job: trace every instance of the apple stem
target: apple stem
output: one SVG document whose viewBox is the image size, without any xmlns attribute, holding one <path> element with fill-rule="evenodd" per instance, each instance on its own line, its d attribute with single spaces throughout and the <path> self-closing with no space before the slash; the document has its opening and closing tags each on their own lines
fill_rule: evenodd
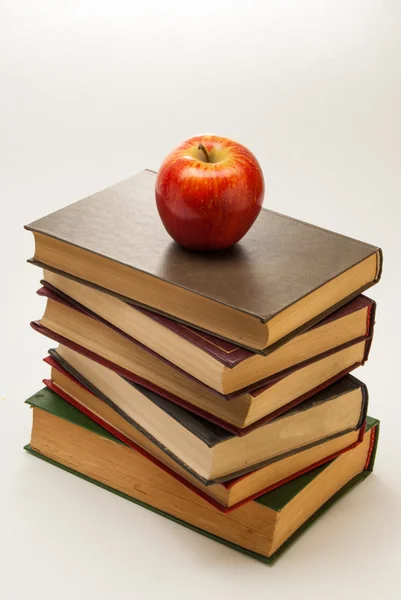
<svg viewBox="0 0 401 600">
<path fill-rule="evenodd" d="M 208 162 L 209 164 L 210 160 L 208 152 L 205 147 L 202 143 L 199 143 L 198 148 L 198 150 L 200 150 L 204 153 L 206 161 L 207 162 Z"/>
</svg>

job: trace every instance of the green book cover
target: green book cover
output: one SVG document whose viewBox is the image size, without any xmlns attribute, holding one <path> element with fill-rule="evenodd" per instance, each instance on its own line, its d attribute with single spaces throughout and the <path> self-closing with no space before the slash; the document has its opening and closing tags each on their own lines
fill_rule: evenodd
<svg viewBox="0 0 401 600">
<path fill-rule="evenodd" d="M 355 477 L 336 493 L 322 506 L 270 557 L 266 557 L 248 550 L 212 534 L 127 495 L 67 467 L 33 450 L 30 445 L 24 447 L 29 453 L 114 493 L 182 525 L 204 535 L 271 565 L 295 540 L 333 504 L 340 498 L 368 476 L 373 469 L 378 439 L 379 421 L 371 417 L 367 417 L 367 430 L 375 426 L 376 432 L 374 443 L 367 468 Z M 69 404 L 48 388 L 44 388 L 28 399 L 26 403 L 33 407 L 41 409 L 53 415 L 101 436 L 112 440 L 119 444 L 123 443 L 74 407 Z M 298 494 L 317 477 L 330 465 L 331 461 L 253 500 L 275 511 L 280 511 Z"/>
</svg>

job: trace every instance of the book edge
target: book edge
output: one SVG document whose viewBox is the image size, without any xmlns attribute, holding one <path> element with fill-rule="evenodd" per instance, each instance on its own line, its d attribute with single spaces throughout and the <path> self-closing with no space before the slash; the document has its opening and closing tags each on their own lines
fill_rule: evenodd
<svg viewBox="0 0 401 600">
<path fill-rule="evenodd" d="M 346 376 L 363 363 L 355 363 L 348 368 L 334 376 L 313 390 L 289 403 L 283 407 L 250 425 L 241 429 L 231 425 L 212 414 L 189 403 L 153 384 L 117 365 L 68 339 L 63 337 L 51 330 L 44 327 L 37 321 L 33 321 L 30 325 L 36 331 L 52 340 L 64 345 L 110 369 L 122 377 L 152 391 L 187 410 L 196 414 L 200 417 L 214 423 L 221 428 L 237 436 L 241 436 L 248 433 L 262 424 L 279 417 L 284 413 L 295 408 L 300 404 L 317 394 Z M 49 349 L 50 355 L 55 350 Z M 366 341 L 366 337 L 361 339 Z M 351 345 L 355 342 L 351 343 L 346 345 Z"/>
<path fill-rule="evenodd" d="M 303 451 L 340 437 L 353 431 L 362 431 L 364 422 L 360 428 L 346 430 L 332 435 L 316 442 L 313 442 L 304 446 L 300 449 L 279 455 L 250 467 L 244 468 L 237 472 L 227 475 L 207 480 L 190 468 L 185 462 L 174 455 L 171 451 L 167 449 L 153 437 L 146 433 L 145 435 L 164 452 L 195 478 L 200 481 L 203 485 L 207 486 L 215 484 L 224 484 L 233 480 L 245 476 L 254 471 L 279 461 L 298 452 Z M 50 380 L 45 379 L 44 383 L 49 390 L 55 393 L 68 403 L 81 412 L 85 414 L 80 404 L 59 388 Z M 25 401 L 28 405 L 35 406 L 33 402 Z M 92 421 L 99 425 L 98 421 L 89 416 Z M 53 413 L 44 408 L 37 406 L 51 414 Z M 106 432 L 110 434 L 109 430 L 101 425 Z M 114 436 L 121 442 L 119 436 Z M 322 461 L 323 464 L 328 461 Z M 89 430 L 88 427 L 84 427 Z"/>
<path fill-rule="evenodd" d="M 381 276 L 382 266 L 382 248 L 366 245 L 373 250 L 370 254 L 350 265 L 345 269 L 309 292 L 301 296 L 295 301 L 284 306 L 277 312 L 273 314 L 259 314 L 244 308 L 233 307 L 226 302 L 211 297 L 207 295 L 192 291 L 184 286 L 175 283 L 167 282 L 171 285 L 188 291 L 196 295 L 201 296 L 211 301 L 251 317 L 268 326 L 268 322 L 274 317 L 295 304 L 328 283 L 375 254 L 379 256 L 377 273 L 374 279 L 359 289 L 317 316 L 289 334 L 291 337 L 308 329 L 328 315 L 368 289 L 378 282 Z M 123 299 L 129 303 L 135 304 L 152 311 L 158 313 L 196 329 L 201 329 L 193 324 L 134 300 L 130 298 L 112 293 L 118 297 Z M 236 342 L 237 345 L 253 352 L 264 354 L 267 350 L 280 345 L 291 338 L 286 337 L 263 349 L 256 349 L 245 345 L 241 346 Z M 33 257 L 26 262 L 44 269 L 52 270 L 68 277 L 67 272 L 51 267 L 37 260 Z M 155 279 L 162 281 L 167 281 L 157 276 L 149 273 L 141 269 L 135 268 L 120 261 L 108 259 L 135 270 Z M 36 232 L 66 243 L 70 243 L 56 236 L 53 236 L 38 230 L 30 229 L 25 225 L 25 229 L 34 233 Z M 106 293 L 111 293 L 111 291 L 97 284 L 93 284 L 94 287 Z M 229 338 L 225 338 L 205 329 L 210 334 L 233 343 Z M 101 254 L 94 252 L 92 253 L 105 258 L 109 258 Z M 70 244 L 73 246 L 81 249 L 82 247 L 76 244 Z M 81 278 L 75 278 L 79 281 L 85 283 Z"/>
<path fill-rule="evenodd" d="M 202 332 L 235 345 L 237 348 L 245 350 L 253 354 L 259 354 L 263 356 L 267 356 L 281 346 L 297 335 L 302 333 L 308 330 L 315 325 L 319 325 L 322 320 L 354 299 L 376 283 L 374 282 L 368 285 L 326 311 L 295 331 L 293 336 L 293 332 L 269 346 L 263 349 L 256 349 L 233 341 L 228 338 L 206 330 L 199 327 L 155 308 L 136 301 L 111 290 L 102 287 L 94 283 L 87 281 L 54 267 L 48 265 L 30 257 L 26 262 L 43 270 L 48 270 L 71 280 L 90 287 L 103 293 L 111 295 L 128 304 L 172 320 L 180 324 L 191 328 L 198 332 Z M 363 295 L 369 302 L 375 302 L 371 298 Z M 47 284 L 45 287 L 50 288 Z M 56 293 L 61 294 L 57 291 Z"/>
<path fill-rule="evenodd" d="M 350 389 L 345 389 L 328 397 L 327 393 L 341 378 L 355 388 L 362 388 L 363 404 L 360 421 L 355 429 L 359 429 L 366 417 L 367 391 L 365 384 L 351 375 L 352 365 L 350 369 L 345 370 L 286 405 L 276 412 L 275 416 L 268 415 L 250 426 L 242 429 L 231 427 L 227 424 L 220 425 L 215 422 L 222 420 L 213 417 L 209 419 L 209 414 L 204 411 L 197 411 L 188 403 L 173 402 L 168 398 L 151 390 L 147 394 L 147 388 L 122 377 L 135 389 L 142 394 L 152 403 L 196 437 L 200 438 L 209 448 L 214 448 L 219 444 L 235 437 L 241 437 L 262 426 L 266 426 L 270 422 L 285 418 L 290 415 L 308 410 L 344 394 L 349 393 Z M 78 383 L 111 408 L 132 425 L 140 430 L 139 424 L 125 413 L 115 402 L 101 391 L 81 373 L 74 368 L 58 353 L 57 349 L 49 349 L 49 354 L 54 364 L 45 359 L 49 364 Z M 209 426 L 220 429 L 222 436 L 213 442 L 207 442 L 192 425 L 182 421 L 176 414 L 172 414 L 167 410 L 170 404 L 174 404 L 185 413 L 193 414 L 204 422 L 205 427 Z M 163 401 L 161 405 L 153 400 L 153 396 L 160 396 Z M 324 393 L 327 397 L 323 397 Z M 315 398 L 315 402 L 311 401 Z"/>
<path fill-rule="evenodd" d="M 38 295 L 67 306 L 104 325 L 152 355 L 156 357 L 187 377 L 195 381 L 218 397 L 228 401 L 244 394 L 253 394 L 275 383 L 280 379 L 294 372 L 362 341 L 368 341 L 372 322 L 371 315 L 375 316 L 371 311 L 374 302 L 367 298 L 369 311 L 365 335 L 357 337 L 336 346 L 262 379 L 228 394 L 224 394 L 197 379 L 170 361 L 109 322 L 58 290 L 44 281 L 44 286 L 36 291 Z M 216 416 L 208 419 L 229 431 L 236 433 L 244 428 L 237 427 L 227 424 Z M 370 344 L 365 349 L 362 365 L 368 358 Z M 202 417 L 208 413 L 199 409 L 198 414 Z M 145 385 L 138 383 L 144 387 L 153 391 L 151 385 Z M 180 400 L 186 409 L 190 403 Z M 167 398 L 173 401 L 171 395 Z M 157 391 L 158 395 L 164 395 Z"/>
<path fill-rule="evenodd" d="M 223 505 L 176 472 L 157 458 L 128 438 L 112 426 L 105 422 L 99 417 L 67 395 L 64 391 L 60 390 L 49 380 L 46 384 L 50 391 L 58 395 L 69 404 L 76 409 L 93 422 L 95 426 L 98 425 L 103 431 L 97 432 L 81 423 L 75 425 L 80 426 L 97 435 L 102 435 L 113 441 L 122 443 L 145 457 L 204 499 L 214 506 L 223 513 L 229 513 L 277 488 L 310 471 L 322 466 L 359 445 L 363 439 L 364 432 L 374 426 L 378 422 L 368 416 L 369 422 L 359 430 L 358 440 L 354 443 L 331 455 L 329 455 L 320 460 L 272 485 L 260 490 L 246 498 L 230 506 Z M 244 476 L 230 480 L 222 484 L 228 491 L 235 482 L 248 476 Z M 46 409 L 40 406 L 32 400 L 35 396 L 26 399 L 25 403 L 34 408 Z"/>
</svg>

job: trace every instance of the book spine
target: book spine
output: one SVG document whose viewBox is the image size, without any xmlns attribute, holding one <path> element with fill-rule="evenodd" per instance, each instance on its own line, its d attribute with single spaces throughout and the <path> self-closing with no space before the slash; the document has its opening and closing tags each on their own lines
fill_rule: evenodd
<svg viewBox="0 0 401 600">
<path fill-rule="evenodd" d="M 375 283 L 379 281 L 382 275 L 383 263 L 383 253 L 381 248 L 378 248 L 377 253 L 377 272 L 375 280 Z"/>
<path fill-rule="evenodd" d="M 361 384 L 362 401 L 362 405 L 360 419 L 358 424 L 357 429 L 362 427 L 363 424 L 366 423 L 367 411 L 368 411 L 369 397 L 367 386 L 362 382 L 360 382 Z"/>
<path fill-rule="evenodd" d="M 369 401 L 369 396 L 367 386 L 360 380 L 353 375 L 351 374 L 347 377 L 353 384 L 357 388 L 361 389 L 362 401 L 360 418 L 357 425 L 355 429 L 361 428 L 363 423 L 366 423 L 367 417 L 367 413 Z"/>
<path fill-rule="evenodd" d="M 365 471 L 373 471 L 377 450 L 379 434 L 380 426 L 378 422 L 372 429 L 371 436 L 370 445 L 365 466 Z"/>
<path fill-rule="evenodd" d="M 372 301 L 372 304 L 369 306 L 367 316 L 366 330 L 367 342 L 365 347 L 365 351 L 362 364 L 364 364 L 368 359 L 372 344 L 374 331 L 376 312 L 376 302 Z"/>
</svg>

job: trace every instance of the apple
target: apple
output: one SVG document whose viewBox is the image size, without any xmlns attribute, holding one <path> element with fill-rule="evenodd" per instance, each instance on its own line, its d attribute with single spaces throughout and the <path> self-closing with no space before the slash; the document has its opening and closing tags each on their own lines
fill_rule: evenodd
<svg viewBox="0 0 401 600">
<path fill-rule="evenodd" d="M 208 134 L 194 136 L 177 147 L 164 159 L 157 176 L 155 190 L 157 208 L 165 229 L 174 240 L 185 248 L 193 250 L 217 250 L 227 248 L 237 243 L 248 231 L 261 211 L 264 195 L 264 179 L 259 163 L 253 154 L 242 145 L 227 138 Z"/>
</svg>

